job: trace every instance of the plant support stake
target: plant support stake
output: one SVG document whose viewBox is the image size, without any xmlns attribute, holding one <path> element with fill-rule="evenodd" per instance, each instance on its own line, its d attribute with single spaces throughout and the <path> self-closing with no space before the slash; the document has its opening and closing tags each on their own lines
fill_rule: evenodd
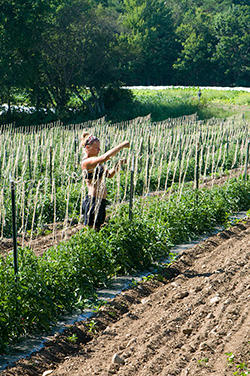
<svg viewBox="0 0 250 376">
<path fill-rule="evenodd" d="M 146 188 L 147 186 L 149 191 L 150 181 L 149 177 L 150 161 L 150 136 L 148 136 L 148 150 L 147 152 L 148 156 L 147 160 L 146 175 Z"/>
<path fill-rule="evenodd" d="M 77 170 L 78 166 L 77 150 L 77 140 L 78 142 L 77 137 L 75 133 L 74 144 L 74 154 L 75 160 L 75 164 L 74 168 L 75 166 L 75 171 Z"/>
<path fill-rule="evenodd" d="M 249 152 L 250 142 L 248 142 L 247 146 L 246 157 L 245 164 L 245 168 L 244 179 L 246 183 L 247 180 L 247 172 L 248 166 L 249 156 Z"/>
<path fill-rule="evenodd" d="M 51 190 L 52 188 L 52 146 L 50 146 L 50 161 L 49 159 L 50 165 L 50 180 Z"/>
<path fill-rule="evenodd" d="M 29 173 L 30 181 L 32 179 L 31 168 L 31 155 L 30 144 L 28 144 L 28 157 L 29 169 Z"/>
<path fill-rule="evenodd" d="M 14 269 L 16 275 L 18 272 L 18 262 L 17 251 L 17 247 L 16 228 L 16 214 L 15 195 L 15 184 L 13 180 L 11 178 L 11 191 L 12 209 L 12 219 L 13 237 L 13 243 L 14 261 Z"/>
<path fill-rule="evenodd" d="M 131 172 L 130 189 L 130 194 L 129 211 L 129 219 L 131 222 L 133 215 L 133 211 L 132 213 L 133 207 L 133 199 L 134 183 L 134 155 L 132 155 L 132 163 Z"/>
<path fill-rule="evenodd" d="M 195 181 L 196 197 L 196 203 L 198 206 L 198 198 L 199 182 L 199 166 L 200 150 L 200 145 L 198 141 L 196 153 L 196 157 L 195 174 Z"/>
</svg>

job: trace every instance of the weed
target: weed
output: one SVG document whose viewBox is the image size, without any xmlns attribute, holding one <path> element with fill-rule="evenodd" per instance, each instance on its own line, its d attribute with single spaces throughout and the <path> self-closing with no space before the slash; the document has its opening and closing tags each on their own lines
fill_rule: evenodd
<svg viewBox="0 0 250 376">
<path fill-rule="evenodd" d="M 87 324 L 88 328 L 88 334 L 93 334 L 94 336 L 97 332 L 97 325 L 96 327 L 97 323 L 96 324 L 95 320 L 92 320 Z"/>
<path fill-rule="evenodd" d="M 228 352 L 224 354 L 228 355 L 227 356 L 227 359 L 228 365 L 236 367 L 236 371 L 231 375 L 240 376 L 245 376 L 250 375 L 250 370 L 245 362 L 242 362 L 237 364 L 237 362 L 235 362 L 235 356 L 232 352 Z"/>
<path fill-rule="evenodd" d="M 110 311 L 108 312 L 109 316 L 114 317 L 116 317 L 116 312 L 114 311 Z"/>
<path fill-rule="evenodd" d="M 151 275 L 148 275 L 142 278 L 142 281 L 147 282 L 145 281 L 149 281 L 153 279 L 154 279 L 154 275 L 153 274 L 149 274 Z"/>
<path fill-rule="evenodd" d="M 155 279 L 161 282 L 164 282 L 164 276 L 162 274 L 158 273 L 154 275 L 154 279 Z"/>
<path fill-rule="evenodd" d="M 136 287 L 138 284 L 139 283 L 136 279 L 132 278 L 131 285 L 132 287 Z"/>
<path fill-rule="evenodd" d="M 69 336 L 65 339 L 69 342 L 72 343 L 76 343 L 76 342 L 78 338 L 76 334 L 71 335 L 73 336 Z"/>
<path fill-rule="evenodd" d="M 205 358 L 201 359 L 197 362 L 200 364 L 204 363 L 207 364 L 209 360 L 209 358 Z"/>
<path fill-rule="evenodd" d="M 97 313 L 99 312 L 101 307 L 105 306 L 107 303 L 107 301 L 103 300 L 99 300 L 97 305 L 94 306 L 93 310 L 96 314 Z"/>
</svg>

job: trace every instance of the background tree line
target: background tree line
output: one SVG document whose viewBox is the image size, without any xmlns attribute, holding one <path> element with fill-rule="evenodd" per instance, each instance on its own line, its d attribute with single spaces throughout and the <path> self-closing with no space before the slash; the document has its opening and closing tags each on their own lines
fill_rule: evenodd
<svg viewBox="0 0 250 376">
<path fill-rule="evenodd" d="M 77 111 L 84 111 L 93 116 L 105 113 L 106 109 L 115 105 L 120 101 L 130 100 L 130 92 L 124 94 L 119 88 L 123 85 L 224 85 L 250 86 L 250 8 L 248 0 L 169 0 L 25 0 L 0 0 L 0 91 L 1 103 L 8 103 L 7 113 L 11 114 L 11 105 L 20 93 L 25 93 L 25 101 L 30 106 L 34 106 L 37 112 L 52 109 L 58 114 L 70 113 L 74 108 L 72 97 L 77 98 Z"/>
</svg>

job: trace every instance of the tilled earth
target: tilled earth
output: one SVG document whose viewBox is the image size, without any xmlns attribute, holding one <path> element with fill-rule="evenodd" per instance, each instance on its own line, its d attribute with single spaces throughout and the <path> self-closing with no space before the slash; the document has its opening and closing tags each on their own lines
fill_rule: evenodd
<svg viewBox="0 0 250 376">
<path fill-rule="evenodd" d="M 17 245 L 23 248 L 28 247 L 34 251 L 37 256 L 41 256 L 48 248 L 57 246 L 61 241 L 66 241 L 84 227 L 84 224 L 76 224 L 64 228 L 62 223 L 58 223 L 54 227 L 53 224 L 47 225 L 46 228 L 48 234 L 35 237 L 33 239 L 25 238 L 23 239 L 20 237 L 17 238 Z M 0 240 L 0 254 L 5 254 L 13 251 L 13 242 L 12 238 L 5 238 Z"/>
<path fill-rule="evenodd" d="M 50 340 L 40 352 L 18 362 L 12 367 L 2 372 L 4 376 L 22 375 L 83 376 L 112 376 L 143 376 L 206 375 L 229 376 L 238 370 L 238 376 L 244 371 L 236 365 L 250 369 L 250 235 L 250 220 L 246 219 L 199 244 L 187 251 L 182 252 L 174 263 L 162 273 L 163 278 L 158 277 L 141 283 L 129 290 L 125 290 L 104 306 L 89 320 L 75 324 Z M 232 355 L 229 362 L 229 353 Z"/>
</svg>

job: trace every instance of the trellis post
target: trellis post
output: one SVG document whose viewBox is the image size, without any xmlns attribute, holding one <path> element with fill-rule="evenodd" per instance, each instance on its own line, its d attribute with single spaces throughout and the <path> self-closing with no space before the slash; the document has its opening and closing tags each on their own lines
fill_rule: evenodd
<svg viewBox="0 0 250 376">
<path fill-rule="evenodd" d="M 30 142 L 28 145 L 28 157 L 29 169 L 29 173 L 30 181 L 32 179 L 31 166 L 31 157 Z"/>
<path fill-rule="evenodd" d="M 52 188 L 52 146 L 50 146 L 50 162 L 49 160 L 50 164 L 50 184 Z"/>
<path fill-rule="evenodd" d="M 130 187 L 130 193 L 129 210 L 129 219 L 131 222 L 133 215 L 133 199 L 134 183 L 134 155 L 133 153 L 132 158 L 131 172 Z"/>
<path fill-rule="evenodd" d="M 246 155 L 245 166 L 244 179 L 246 183 L 247 180 L 247 173 L 249 158 L 249 152 L 250 142 L 248 142 L 247 147 Z"/>
<path fill-rule="evenodd" d="M 16 214 L 15 195 L 15 184 L 11 177 L 10 178 L 11 188 L 11 192 L 12 210 L 12 220 L 13 238 L 13 247 L 14 265 L 14 271 L 16 275 L 18 272 L 18 263 L 17 246 L 16 227 Z"/>
<path fill-rule="evenodd" d="M 199 181 L 199 167 L 200 151 L 200 143 L 198 142 L 197 146 L 196 157 L 195 174 L 195 181 L 196 197 L 196 204 L 198 204 L 198 197 Z"/>
</svg>

